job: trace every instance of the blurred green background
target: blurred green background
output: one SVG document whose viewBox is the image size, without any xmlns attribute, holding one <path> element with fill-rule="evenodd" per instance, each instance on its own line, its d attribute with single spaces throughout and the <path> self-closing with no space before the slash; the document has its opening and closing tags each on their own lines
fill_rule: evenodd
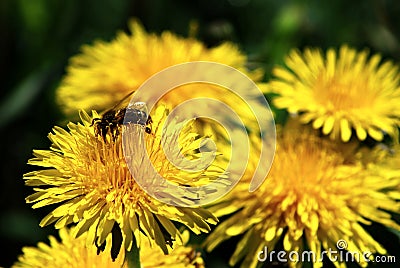
<svg viewBox="0 0 400 268">
<path fill-rule="evenodd" d="M 267 72 L 265 79 L 273 66 L 282 62 L 283 57 L 288 50 L 295 47 L 317 46 L 325 49 L 346 43 L 359 49 L 367 48 L 399 63 L 400 57 L 400 0 L 325 1 L 221 0 L 175 0 L 169 1 L 155 0 L 151 1 L 139 0 L 87 0 L 83 1 L 73 0 L 66 1 L 50 0 L 0 0 L 0 76 L 1 80 L 0 103 L 1 184 L 0 189 L 1 207 L 0 240 L 2 249 L 0 253 L 0 266 L 9 267 L 16 259 L 24 245 L 34 245 L 39 241 L 47 241 L 47 234 L 55 234 L 53 226 L 42 228 L 38 226 L 39 220 L 49 212 L 50 208 L 32 210 L 23 199 L 33 191 L 23 185 L 22 174 L 34 169 L 26 164 L 34 149 L 48 148 L 50 144 L 46 137 L 53 125 L 61 124 L 64 120 L 54 101 L 54 91 L 64 73 L 69 57 L 77 53 L 82 44 L 91 44 L 95 39 L 112 40 L 117 30 L 126 30 L 128 18 L 138 17 L 148 31 L 160 33 L 165 29 L 187 37 L 189 22 L 196 21 L 199 25 L 198 38 L 210 46 L 229 40 L 238 43 L 241 49 L 249 55 L 250 64 L 264 67 Z M 400 251 L 398 237 L 378 226 L 374 226 L 370 231 L 379 236 L 392 255 Z M 205 259 L 211 263 L 210 267 L 223 267 L 224 260 L 233 252 L 229 242 L 223 246 L 226 250 L 207 255 Z M 396 267 L 388 264 L 381 267 Z M 399 265 L 400 257 L 396 257 Z"/>
</svg>

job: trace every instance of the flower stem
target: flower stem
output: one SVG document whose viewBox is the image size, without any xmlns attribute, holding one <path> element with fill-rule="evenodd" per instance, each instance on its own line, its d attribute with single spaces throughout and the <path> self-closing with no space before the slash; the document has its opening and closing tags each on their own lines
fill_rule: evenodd
<svg viewBox="0 0 400 268">
<path fill-rule="evenodd" d="M 125 252 L 126 256 L 126 260 L 128 265 L 128 268 L 139 268 L 141 267 L 140 260 L 139 248 L 136 247 L 136 243 L 133 243 L 133 245 L 131 251 L 127 251 Z"/>
</svg>

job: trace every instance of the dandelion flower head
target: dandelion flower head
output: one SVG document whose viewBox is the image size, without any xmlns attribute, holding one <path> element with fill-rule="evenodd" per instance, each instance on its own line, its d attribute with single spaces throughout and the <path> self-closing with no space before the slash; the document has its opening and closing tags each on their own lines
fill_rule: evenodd
<svg viewBox="0 0 400 268">
<path fill-rule="evenodd" d="M 86 233 L 78 238 L 74 238 L 72 229 L 64 228 L 59 230 L 60 242 L 54 236 L 49 236 L 50 245 L 41 242 L 35 247 L 26 247 L 22 248 L 23 254 L 19 256 L 18 261 L 11 267 L 16 268 L 43 267 L 72 268 L 92 267 L 127 268 L 127 262 L 124 258 L 126 252 L 122 252 L 115 261 L 112 261 L 106 253 L 97 253 L 96 247 L 86 246 Z M 142 267 L 168 267 L 185 268 L 204 268 L 204 262 L 199 252 L 190 246 L 177 246 L 174 250 L 170 249 L 167 256 L 158 248 L 152 248 L 145 237 L 140 250 L 140 262 Z M 182 235 L 184 244 L 188 243 L 189 234 L 187 232 Z M 108 237 L 105 252 L 109 251 L 111 247 L 111 239 Z"/>
<path fill-rule="evenodd" d="M 59 229 L 71 224 L 77 224 L 72 234 L 79 236 L 87 232 L 88 244 L 101 245 L 111 233 L 118 229 L 122 238 L 122 244 L 127 251 L 131 250 L 133 243 L 140 247 L 140 233 L 146 234 L 152 246 L 156 244 L 167 254 L 167 244 L 181 243 L 180 234 L 173 222 L 184 225 L 197 234 L 211 230 L 209 224 L 216 224 L 217 218 L 201 207 L 178 207 L 161 202 L 149 195 L 136 182 L 127 166 L 127 160 L 123 154 L 121 134 L 114 141 L 110 133 L 104 138 L 96 134 L 93 118 L 100 117 L 95 111 L 91 117 L 83 111 L 81 115 L 81 124 L 70 123 L 67 130 L 56 126 L 48 136 L 52 143 L 50 150 L 34 150 L 35 158 L 29 160 L 29 164 L 44 168 L 24 175 L 26 185 L 34 187 L 35 193 L 26 198 L 28 203 L 33 203 L 33 209 L 50 205 L 58 206 L 42 220 L 40 225 L 44 226 L 53 223 Z M 153 134 L 143 133 L 147 151 L 155 170 L 168 181 L 181 185 L 200 185 L 218 178 L 223 171 L 218 167 L 212 165 L 203 171 L 189 172 L 176 168 L 165 156 L 163 146 L 166 142 L 160 135 L 162 127 L 159 126 L 165 119 L 167 111 L 164 106 L 160 106 L 153 115 Z M 181 132 L 179 152 L 188 157 L 195 157 L 194 148 L 201 140 L 189 124 Z M 151 182 L 153 173 L 149 171 L 153 168 L 142 163 L 143 152 L 135 152 L 131 160 L 141 166 L 139 174 Z"/>
<path fill-rule="evenodd" d="M 329 49 L 325 56 L 319 49 L 306 48 L 303 53 L 297 50 L 291 51 L 285 59 L 286 67 L 276 67 L 273 71 L 274 79 L 270 82 L 268 91 L 279 94 L 273 101 L 278 108 L 288 109 L 289 113 L 299 114 L 302 123 L 311 123 L 315 129 L 322 129 L 322 133 L 346 142 L 354 135 L 363 142 L 369 135 L 373 140 L 381 141 L 386 133 L 393 137 L 397 135 L 397 128 L 400 124 L 400 75 L 398 66 L 390 61 L 382 62 L 382 58 L 378 53 L 370 56 L 367 50 L 359 52 L 347 46 L 342 46 L 337 53 L 334 49 Z"/>
<path fill-rule="evenodd" d="M 257 254 L 266 247 L 270 251 L 275 249 L 282 242 L 283 250 L 301 252 L 307 249 L 315 253 L 317 260 L 323 250 L 337 250 L 336 242 L 342 239 L 348 242 L 347 250 L 353 252 L 367 252 L 385 254 L 386 250 L 367 232 L 363 225 L 369 225 L 375 222 L 399 230 L 400 226 L 392 219 L 391 214 L 400 212 L 398 185 L 400 181 L 398 176 L 383 176 L 369 170 L 369 166 L 355 161 L 348 161 L 341 150 L 330 139 L 322 139 L 310 132 L 284 128 L 279 135 L 275 157 L 271 170 L 261 187 L 252 193 L 248 193 L 248 188 L 240 184 L 248 185 L 249 176 L 243 178 L 238 187 L 220 204 L 215 204 L 214 208 L 210 208 L 217 216 L 229 215 L 208 237 L 205 244 L 207 250 L 211 251 L 224 241 L 234 236 L 243 235 L 230 260 L 232 266 L 244 259 L 240 267 L 256 267 L 258 263 Z M 289 262 L 290 267 L 301 267 L 301 262 Z M 334 261 L 335 267 L 346 267 L 345 263 Z M 314 261 L 313 267 L 321 267 L 322 262 Z M 366 266 L 366 262 L 361 259 L 360 264 Z"/>
</svg>

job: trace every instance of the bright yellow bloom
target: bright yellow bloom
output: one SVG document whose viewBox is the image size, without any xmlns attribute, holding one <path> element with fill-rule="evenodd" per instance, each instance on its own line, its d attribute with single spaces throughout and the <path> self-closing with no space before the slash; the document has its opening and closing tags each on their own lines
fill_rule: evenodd
<svg viewBox="0 0 400 268">
<path fill-rule="evenodd" d="M 323 135 L 330 134 L 332 138 L 339 138 L 343 141 L 348 141 L 355 133 L 359 140 L 365 140 L 368 135 L 374 139 L 379 141 L 383 139 L 385 132 L 391 136 L 397 136 L 397 129 L 400 125 L 400 75 L 398 67 L 389 61 L 380 64 L 382 56 L 375 54 L 369 58 L 368 51 L 359 52 L 346 46 L 342 46 L 337 54 L 334 49 L 329 49 L 325 56 L 319 49 L 307 49 L 302 53 L 294 49 L 285 59 L 288 70 L 282 67 L 276 67 L 273 71 L 275 78 L 270 84 L 269 91 L 279 94 L 274 100 L 274 104 L 279 108 L 287 109 L 291 113 L 298 113 L 303 123 L 311 123 L 316 130 L 322 128 Z"/>
<path fill-rule="evenodd" d="M 91 267 L 108 268 L 128 268 L 127 262 L 124 260 L 125 252 L 122 252 L 113 263 L 107 252 L 111 247 L 111 237 L 108 238 L 105 252 L 97 254 L 96 248 L 91 246 L 86 246 L 86 234 L 76 239 L 74 238 L 73 231 L 63 227 L 59 232 L 61 243 L 54 236 L 49 236 L 50 246 L 42 242 L 38 243 L 37 247 L 25 247 L 22 249 L 23 253 L 12 267 L 17 268 L 51 267 L 58 268 L 87 268 Z M 177 246 L 174 250 L 169 250 L 169 254 L 165 255 L 159 248 L 152 248 L 145 237 L 140 250 L 140 261 L 142 267 L 149 267 L 188 268 L 203 268 L 204 264 L 203 260 L 198 252 L 193 248 L 189 246 Z M 188 243 L 188 233 L 183 233 L 184 244 Z"/>
<path fill-rule="evenodd" d="M 184 38 L 167 31 L 159 35 L 146 33 L 142 26 L 136 21 L 132 21 L 129 25 L 131 34 L 120 32 L 115 39 L 110 42 L 99 41 L 92 45 L 83 46 L 82 53 L 73 57 L 67 69 L 67 73 L 57 91 L 57 99 L 63 110 L 68 115 L 72 115 L 81 109 L 88 111 L 93 109 L 101 111 L 112 106 L 129 93 L 138 89 L 140 85 L 153 75 L 168 67 L 178 64 L 195 61 L 210 61 L 225 64 L 241 71 L 255 81 L 259 81 L 264 73 L 259 69 L 249 72 L 246 67 L 247 59 L 245 55 L 239 51 L 236 45 L 228 42 L 212 48 L 208 48 L 202 43 L 192 38 Z M 194 84 L 176 88 L 177 92 L 169 94 L 162 100 L 166 103 L 176 105 L 187 99 L 194 98 L 198 96 L 208 96 L 215 99 L 226 100 L 227 91 L 221 92 L 221 88 L 215 86 L 202 84 Z M 231 107 L 236 107 L 240 103 L 237 98 L 230 100 Z M 242 105 L 243 112 L 251 112 L 246 106 Z"/>
<path fill-rule="evenodd" d="M 61 228 L 75 222 L 74 237 L 88 231 L 88 243 L 101 245 L 112 231 L 115 223 L 120 227 L 124 247 L 129 251 L 135 240 L 139 247 L 141 231 L 150 239 L 152 244 L 156 244 L 166 253 L 166 245 L 175 240 L 180 241 L 179 233 L 172 221 L 185 225 L 197 234 L 211 230 L 208 224 L 215 224 L 218 220 L 205 209 L 194 207 L 177 207 L 160 202 L 146 193 L 137 183 L 128 168 L 127 160 L 137 164 L 135 172 L 147 183 L 144 187 L 151 188 L 155 169 L 164 179 L 179 185 L 202 185 L 219 177 L 221 169 L 212 165 L 203 171 L 191 172 L 179 169 L 169 162 L 162 148 L 169 145 L 168 138 L 161 138 L 162 124 L 166 116 L 165 107 L 159 107 L 153 115 L 153 134 L 146 134 L 142 126 L 132 125 L 141 129 L 148 154 L 154 168 L 144 162 L 144 153 L 134 146 L 131 159 L 124 157 L 121 134 L 114 140 L 107 134 L 106 139 L 96 134 L 93 118 L 99 118 L 95 111 L 92 117 L 82 111 L 81 116 L 82 124 L 68 123 L 68 131 L 56 126 L 48 136 L 52 143 L 50 150 L 34 150 L 35 158 L 29 160 L 29 164 L 47 168 L 25 174 L 26 185 L 35 187 L 36 192 L 26 199 L 28 203 L 34 203 L 33 209 L 53 204 L 59 205 L 41 221 L 40 225 L 44 226 L 55 222 L 55 228 Z M 190 125 L 183 129 L 180 137 L 180 153 L 189 158 L 197 157 L 194 151 L 202 139 L 196 136 Z M 172 133 L 172 141 L 177 133 Z"/>
<path fill-rule="evenodd" d="M 368 251 L 372 253 L 385 254 L 385 250 L 364 228 L 362 224 L 368 225 L 375 222 L 400 230 L 400 226 L 391 219 L 391 213 L 400 213 L 400 190 L 395 188 L 400 184 L 400 177 L 376 172 L 377 164 L 363 164 L 354 157 L 349 161 L 338 146 L 328 139 L 322 139 L 308 132 L 285 128 L 278 139 L 274 162 L 266 180 L 259 189 L 252 193 L 248 193 L 248 181 L 252 176 L 245 176 L 228 197 L 210 209 L 218 216 L 236 212 L 220 224 L 208 237 L 205 244 L 209 251 L 213 250 L 222 242 L 233 236 L 243 235 L 230 260 L 230 264 L 234 265 L 244 258 L 242 267 L 255 267 L 258 263 L 258 255 L 266 246 L 269 252 L 276 249 L 278 241 L 283 241 L 283 249 L 287 252 L 296 251 L 300 254 L 305 250 L 312 250 L 317 258 L 313 267 L 321 267 L 323 262 L 318 262 L 322 250 L 338 250 L 335 243 L 342 239 L 347 241 L 347 251 L 360 253 Z M 346 267 L 345 263 L 341 263 L 339 258 L 334 263 L 336 267 Z M 302 262 L 295 263 L 288 260 L 291 267 L 302 267 Z M 360 265 L 367 264 L 361 257 Z"/>
<path fill-rule="evenodd" d="M 111 237 L 108 237 L 106 247 L 107 252 L 97 253 L 97 248 L 92 246 L 86 247 L 86 234 L 85 234 L 75 240 L 72 229 L 63 228 L 59 230 L 60 242 L 54 236 L 49 236 L 50 245 L 43 242 L 39 242 L 36 247 L 24 247 L 22 250 L 23 254 L 18 257 L 18 261 L 11 267 L 16 268 L 29 268 L 44 267 L 65 268 L 102 267 L 127 267 L 127 265 L 123 266 L 125 253 L 121 252 L 116 260 L 113 262 L 108 253 L 111 249 Z"/>
<path fill-rule="evenodd" d="M 135 91 L 149 78 L 168 67 L 179 64 L 197 61 L 206 61 L 220 63 L 237 69 L 257 83 L 258 88 L 265 88 L 265 83 L 260 83 L 264 72 L 260 69 L 249 70 L 246 55 L 240 51 L 235 44 L 228 42 L 223 43 L 215 47 L 209 48 L 201 42 L 193 38 L 184 38 L 167 31 L 159 35 L 148 33 L 137 21 L 133 20 L 129 24 L 130 33 L 119 32 L 115 38 L 109 42 L 98 41 L 91 45 L 83 45 L 81 53 L 71 58 L 66 74 L 56 92 L 57 101 L 65 114 L 73 119 L 77 110 L 89 111 L 93 109 L 103 111 L 113 106 L 126 96 Z M 221 101 L 234 110 L 243 121 L 247 129 L 258 134 L 259 128 L 251 107 L 238 96 L 225 87 L 207 83 L 190 83 L 175 88 L 163 96 L 160 101 L 172 110 L 178 105 L 188 100 L 199 98 L 204 98 Z M 229 139 L 223 127 L 214 120 L 205 120 L 205 116 L 213 119 L 213 114 L 221 114 L 220 106 L 211 108 L 208 102 L 204 101 L 193 106 L 191 110 L 184 114 L 185 118 L 193 118 L 199 116 L 204 116 L 196 121 L 202 134 L 211 136 L 215 142 L 222 143 Z M 258 101 L 262 94 L 255 95 L 252 91 L 248 91 L 251 99 Z M 233 88 L 244 81 L 231 81 L 229 88 Z M 156 92 L 160 92 L 158 88 L 150 88 Z M 232 118 L 227 115 L 228 121 Z M 214 74 L 218 76 L 227 74 Z M 149 101 L 142 99 L 143 103 Z"/>
</svg>

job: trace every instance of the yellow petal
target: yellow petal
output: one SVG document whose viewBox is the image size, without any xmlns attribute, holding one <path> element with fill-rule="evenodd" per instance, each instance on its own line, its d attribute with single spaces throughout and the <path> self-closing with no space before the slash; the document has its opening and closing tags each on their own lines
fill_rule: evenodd
<svg viewBox="0 0 400 268">
<path fill-rule="evenodd" d="M 326 60 L 327 68 L 327 73 L 328 77 L 333 77 L 335 73 L 336 54 L 334 50 L 333 49 L 329 49 L 327 53 L 327 62 Z"/>
<path fill-rule="evenodd" d="M 335 120 L 333 116 L 329 116 L 325 121 L 324 125 L 322 130 L 323 134 L 327 135 L 328 134 L 332 131 L 334 124 Z"/>
<path fill-rule="evenodd" d="M 360 126 L 362 125 L 356 125 L 356 132 L 358 139 L 362 141 L 366 139 L 367 135 L 367 134 L 366 130 L 362 127 Z"/>
<path fill-rule="evenodd" d="M 383 138 L 383 132 L 379 130 L 377 130 L 373 128 L 368 128 L 368 134 L 374 139 L 378 141 L 381 141 Z"/>
<path fill-rule="evenodd" d="M 351 126 L 350 128 L 349 121 L 346 119 L 341 118 L 343 119 L 340 120 L 341 136 L 342 141 L 346 142 L 350 140 L 352 133 Z"/>
<path fill-rule="evenodd" d="M 324 122 L 324 119 L 321 117 L 319 117 L 315 119 L 313 123 L 313 128 L 316 129 L 317 129 L 323 126 Z"/>
<path fill-rule="evenodd" d="M 265 239 L 266 241 L 270 241 L 275 238 L 276 234 L 276 226 L 272 226 L 266 230 L 265 235 Z"/>
</svg>

